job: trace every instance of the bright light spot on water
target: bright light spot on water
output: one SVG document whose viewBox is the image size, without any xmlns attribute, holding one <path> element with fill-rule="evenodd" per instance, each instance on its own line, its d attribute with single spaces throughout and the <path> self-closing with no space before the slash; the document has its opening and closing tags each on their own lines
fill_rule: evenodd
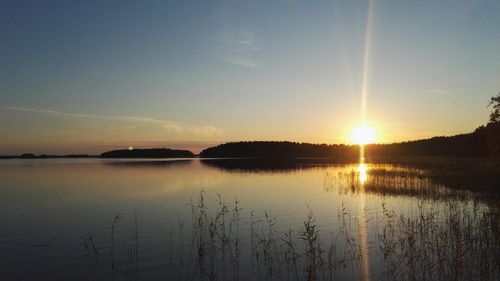
<svg viewBox="0 0 500 281">
<path fill-rule="evenodd" d="M 364 184 L 367 180 L 368 176 L 367 177 L 367 172 L 368 168 L 366 164 L 362 163 L 358 165 L 357 171 L 359 175 L 359 179 L 360 183 Z"/>
</svg>

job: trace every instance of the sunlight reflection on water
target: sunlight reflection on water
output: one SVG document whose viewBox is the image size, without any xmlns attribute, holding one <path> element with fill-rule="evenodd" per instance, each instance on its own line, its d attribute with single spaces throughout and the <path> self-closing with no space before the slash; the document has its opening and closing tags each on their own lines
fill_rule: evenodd
<svg viewBox="0 0 500 281">
<path fill-rule="evenodd" d="M 465 208 L 474 201 L 462 192 L 451 190 L 426 178 L 421 170 L 401 165 L 364 163 L 350 164 L 318 164 L 310 161 L 277 163 L 260 160 L 214 160 L 152 161 L 107 161 L 91 160 L 65 162 L 58 160 L 7 162 L 0 163 L 2 175 L 0 186 L 0 224 L 9 226 L 0 233 L 0 250 L 11 258 L 0 260 L 0 271 L 9 279 L 38 280 L 42 277 L 54 277 L 53 272 L 77 280 L 95 279 L 108 271 L 110 226 L 115 215 L 120 214 L 122 219 L 116 226 L 116 263 L 118 267 L 125 269 L 128 261 L 125 245 L 130 245 L 130 230 L 137 214 L 139 244 L 139 258 L 142 280 L 156 280 L 174 270 L 182 271 L 181 263 L 187 271 L 187 252 L 191 244 L 192 211 L 190 203 L 198 204 L 201 189 L 205 191 L 207 215 L 213 214 L 220 204 L 218 195 L 232 207 L 237 200 L 240 207 L 240 235 L 243 255 L 249 251 L 244 241 L 249 238 L 250 213 L 254 210 L 255 221 L 264 227 L 267 214 L 273 225 L 272 237 L 277 237 L 291 228 L 295 234 L 303 227 L 304 215 L 309 209 L 314 215 L 319 237 L 328 239 L 332 233 L 336 233 L 341 225 L 340 212 L 345 212 L 345 218 L 359 246 L 359 279 L 378 278 L 381 262 L 374 247 L 369 247 L 377 238 L 383 204 L 398 213 L 413 217 L 420 201 L 430 202 L 435 210 L 446 210 L 446 202 L 455 202 Z M 88 258 L 83 257 L 82 240 L 88 233 L 96 244 L 101 270 L 95 267 L 89 268 Z M 251 262 L 242 258 L 241 276 Z M 30 270 L 23 270 L 25 264 L 30 264 Z M 348 271 L 345 277 L 350 279 Z"/>
</svg>

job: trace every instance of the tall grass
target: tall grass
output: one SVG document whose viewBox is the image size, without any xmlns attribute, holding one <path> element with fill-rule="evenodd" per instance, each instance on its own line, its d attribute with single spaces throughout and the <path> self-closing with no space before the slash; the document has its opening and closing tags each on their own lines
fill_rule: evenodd
<svg viewBox="0 0 500 281">
<path fill-rule="evenodd" d="M 326 172 L 323 179 L 323 184 L 325 192 L 338 192 L 339 194 L 360 193 L 378 194 L 385 195 L 415 197 L 433 199 L 443 199 L 466 200 L 483 194 L 462 190 L 451 189 L 444 185 L 437 183 L 431 179 L 425 170 L 402 166 L 378 164 L 369 164 L 369 176 L 365 182 L 360 182 L 359 173 L 355 168 L 351 167 L 334 172 Z"/>
<path fill-rule="evenodd" d="M 399 214 L 382 204 L 382 215 L 368 218 L 355 215 L 343 204 L 338 212 L 338 223 L 330 229 L 321 229 L 312 210 L 307 210 L 302 225 L 288 227 L 288 231 L 279 231 L 278 222 L 270 210 L 263 211 L 261 216 L 250 210 L 244 211 L 237 200 L 227 205 L 219 194 L 214 209 L 207 208 L 206 194 L 201 192 L 198 199 L 190 201 L 192 228 L 186 231 L 184 221 L 177 221 L 177 232 L 171 231 L 166 241 L 169 245 L 168 257 L 163 258 L 166 272 L 176 280 L 359 280 L 367 278 L 373 280 L 497 280 L 500 275 L 500 245 L 499 214 L 497 209 L 478 204 L 446 203 L 444 207 L 429 201 L 419 201 L 415 215 Z M 133 250 L 130 255 L 134 262 L 132 278 L 137 278 L 140 269 L 138 251 L 139 240 L 137 232 L 137 218 L 131 235 Z M 97 256 L 93 239 L 89 236 L 84 244 L 86 251 Z M 119 273 L 117 264 L 111 262 L 113 277 Z M 364 230 L 369 245 L 364 245 L 360 236 Z M 369 256 L 369 271 L 365 272 L 363 264 Z M 248 215 L 248 219 L 242 221 L 242 214 Z M 115 218 L 112 225 L 112 236 L 116 222 Z M 99 263 L 96 256 L 91 262 Z M 191 246 L 185 249 L 186 242 Z M 367 256 L 362 251 L 369 251 Z"/>
</svg>

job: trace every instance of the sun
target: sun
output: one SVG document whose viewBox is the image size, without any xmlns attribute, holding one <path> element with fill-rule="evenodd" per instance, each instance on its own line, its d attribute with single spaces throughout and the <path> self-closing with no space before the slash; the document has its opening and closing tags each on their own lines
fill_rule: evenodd
<svg viewBox="0 0 500 281">
<path fill-rule="evenodd" d="M 360 145 L 364 145 L 372 143 L 376 141 L 377 137 L 374 129 L 371 127 L 365 124 L 361 124 L 356 127 L 352 129 L 350 136 L 350 142 L 353 144 Z"/>
</svg>

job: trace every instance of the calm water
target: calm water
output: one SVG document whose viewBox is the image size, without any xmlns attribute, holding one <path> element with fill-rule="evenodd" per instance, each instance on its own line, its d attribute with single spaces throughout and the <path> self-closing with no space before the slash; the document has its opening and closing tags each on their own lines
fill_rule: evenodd
<svg viewBox="0 0 500 281">
<path fill-rule="evenodd" d="M 383 260 L 383 249 L 390 249 L 381 234 L 396 227 L 388 227 L 388 213 L 395 215 L 394 224 L 401 222 L 400 215 L 413 220 L 432 213 L 435 226 L 445 226 L 454 220 L 448 210 L 455 208 L 460 214 L 458 227 L 483 227 L 475 214 L 491 213 L 493 207 L 476 199 L 472 194 L 449 189 L 425 177 L 424 171 L 399 165 L 315 164 L 310 160 L 303 163 L 261 163 L 249 160 L 174 160 L 170 161 L 130 160 L 6 160 L 0 161 L 0 280 L 226 280 L 241 279 L 279 280 L 312 279 L 328 280 L 332 277 L 378 279 L 388 276 L 391 260 Z M 307 256 L 307 247 L 303 245 L 304 221 L 308 213 L 314 213 L 314 221 L 323 251 L 318 256 L 326 257 L 335 240 L 339 256 L 354 256 L 355 262 L 340 264 L 328 273 L 324 262 L 312 274 L 309 265 L 317 260 Z M 493 231 L 491 236 L 476 239 L 485 242 L 465 254 L 473 256 L 497 251 Z M 298 265 L 288 258 L 284 233 L 290 230 L 297 247 Z M 490 280 L 495 280 L 494 274 L 498 273 L 498 260 L 486 257 L 492 267 L 486 268 Z M 221 200 L 227 205 L 223 220 L 216 216 Z M 345 235 L 352 236 L 355 246 L 349 246 Z M 421 271 L 424 265 L 422 257 L 416 257 Z M 200 206 L 200 195 L 204 197 L 206 207 Z M 234 212 L 236 199 L 239 212 Z M 471 230 L 470 235 L 483 235 Z"/>
</svg>

